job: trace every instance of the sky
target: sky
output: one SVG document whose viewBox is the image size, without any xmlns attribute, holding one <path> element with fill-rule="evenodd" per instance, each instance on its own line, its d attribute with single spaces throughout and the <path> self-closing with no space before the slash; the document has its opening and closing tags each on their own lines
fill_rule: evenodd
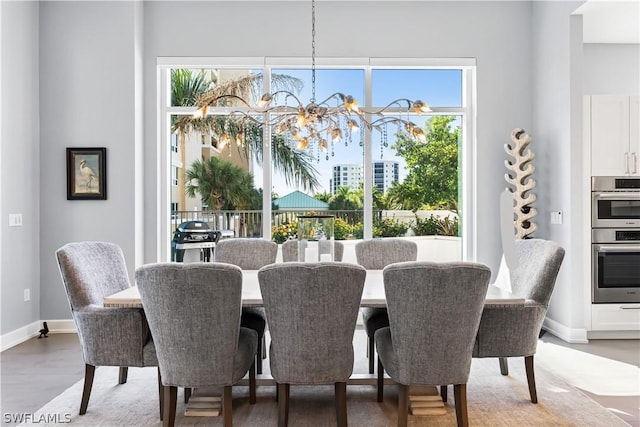
<svg viewBox="0 0 640 427">
<path fill-rule="evenodd" d="M 387 69 L 377 69 L 372 71 L 372 103 L 374 107 L 382 107 L 399 98 L 425 101 L 429 106 L 446 107 L 460 107 L 462 103 L 462 70 Z M 318 69 L 316 73 L 316 102 L 320 102 L 336 92 L 352 95 L 360 105 L 364 106 L 364 69 Z M 319 174 L 320 189 L 315 192 L 330 191 L 329 185 L 332 174 L 332 167 L 336 164 L 351 164 L 363 162 L 363 151 L 359 144 L 360 136 L 355 134 L 353 140 L 346 148 L 343 141 L 334 146 L 335 155 L 326 160 L 324 153 L 312 163 Z M 396 130 L 396 126 L 391 124 L 388 128 L 388 148 L 381 149 L 379 132 L 373 131 L 372 157 L 373 161 L 386 160 L 398 161 L 400 165 L 400 180 L 404 179 L 408 172 L 403 159 L 395 156 L 395 152 L 391 148 Z M 311 69 L 273 69 L 274 73 L 287 75 L 301 79 L 305 84 L 298 96 L 304 106 L 311 100 Z M 286 184 L 282 176 L 274 171 L 272 179 L 272 190 L 281 197 L 297 189 Z M 254 163 L 254 183 L 257 188 L 262 188 L 262 168 Z M 428 116 L 403 116 L 422 127 Z M 328 105 L 334 106 L 333 102 Z"/>
</svg>

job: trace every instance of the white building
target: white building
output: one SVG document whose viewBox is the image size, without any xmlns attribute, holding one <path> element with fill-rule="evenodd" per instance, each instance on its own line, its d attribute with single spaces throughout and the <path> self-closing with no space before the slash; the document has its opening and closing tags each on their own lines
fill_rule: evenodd
<svg viewBox="0 0 640 427">
<path fill-rule="evenodd" d="M 358 188 L 359 183 L 363 181 L 364 177 L 364 164 L 340 164 L 333 166 L 333 177 L 330 183 L 331 193 L 336 194 L 338 187 L 348 187 L 354 189 Z M 390 189 L 393 183 L 399 181 L 399 163 L 392 161 L 380 161 L 373 163 L 373 183 L 379 192 L 383 193 Z"/>
</svg>

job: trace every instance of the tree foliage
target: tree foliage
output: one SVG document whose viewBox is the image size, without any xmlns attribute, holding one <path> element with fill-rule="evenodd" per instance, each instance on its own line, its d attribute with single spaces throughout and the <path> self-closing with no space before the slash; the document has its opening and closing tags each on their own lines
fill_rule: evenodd
<svg viewBox="0 0 640 427">
<path fill-rule="evenodd" d="M 363 200 L 362 196 L 359 191 L 350 188 L 346 186 L 342 186 L 337 188 L 336 194 L 333 195 L 329 201 L 329 210 L 357 210 L 362 209 L 363 204 Z"/>
<path fill-rule="evenodd" d="M 457 210 L 458 186 L 458 142 L 460 135 L 460 128 L 452 129 L 452 122 L 456 120 L 454 116 L 434 116 L 427 122 L 425 132 L 427 139 L 427 143 L 422 143 L 402 133 L 398 134 L 398 138 L 393 146 L 397 154 L 405 159 L 409 173 L 405 180 L 401 183 L 395 183 L 388 193 L 393 200 L 401 201 L 403 209 L 417 210 L 425 207 Z"/>
<path fill-rule="evenodd" d="M 196 160 L 186 172 L 186 184 L 185 191 L 189 197 L 195 197 L 197 192 L 204 202 L 211 208 L 215 210 L 228 209 L 244 209 L 249 208 L 256 197 L 252 176 L 230 162 L 212 156 L 207 160 Z"/>
<path fill-rule="evenodd" d="M 205 105 L 210 100 L 224 94 L 233 94 L 248 99 L 257 94 L 262 86 L 263 74 L 248 74 L 216 86 L 203 72 L 197 72 L 187 69 L 174 69 L 171 74 L 172 82 L 172 105 L 191 106 Z M 253 158 L 258 164 L 262 165 L 263 130 L 260 124 L 237 117 L 213 116 L 198 118 L 188 115 L 172 116 L 172 132 L 177 133 L 183 145 L 187 134 L 193 131 L 210 134 L 218 140 L 224 133 L 239 141 L 236 144 L 239 151 L 245 158 Z M 287 184 L 296 185 L 305 190 L 316 190 L 319 186 L 318 173 L 313 164 L 314 157 L 308 153 L 295 150 L 292 143 L 288 143 L 281 135 L 272 135 L 271 151 L 273 167 L 281 172 Z M 273 74 L 271 78 L 274 89 L 300 90 L 302 84 L 299 79 L 290 76 Z"/>
</svg>

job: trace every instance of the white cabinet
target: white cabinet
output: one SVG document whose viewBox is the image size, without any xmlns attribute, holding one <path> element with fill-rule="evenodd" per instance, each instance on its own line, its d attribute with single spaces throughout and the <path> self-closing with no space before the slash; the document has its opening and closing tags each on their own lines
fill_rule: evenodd
<svg viewBox="0 0 640 427">
<path fill-rule="evenodd" d="M 591 176 L 610 176 L 639 175 L 640 135 L 640 97 L 636 96 L 612 95 L 595 95 L 590 97 L 590 125 L 591 147 Z"/>
<path fill-rule="evenodd" d="M 592 331 L 636 331 L 640 330 L 640 304 L 592 304 Z"/>
</svg>

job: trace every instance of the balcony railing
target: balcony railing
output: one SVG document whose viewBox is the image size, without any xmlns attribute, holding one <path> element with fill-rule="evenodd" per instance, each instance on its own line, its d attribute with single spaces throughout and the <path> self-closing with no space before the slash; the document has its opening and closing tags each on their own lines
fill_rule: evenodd
<svg viewBox="0 0 640 427">
<path fill-rule="evenodd" d="M 373 210 L 374 236 L 386 237 L 395 236 L 404 236 L 411 226 L 413 235 L 436 235 L 459 236 L 459 232 L 457 214 L 450 211 L 419 211 L 415 212 L 398 210 Z M 259 210 L 205 211 L 172 211 L 172 233 L 183 222 L 193 220 L 205 221 L 211 229 L 231 231 L 234 237 L 244 237 L 257 238 L 262 237 L 263 212 Z M 343 223 L 339 233 L 337 221 L 335 234 L 337 239 L 352 238 L 362 238 L 363 210 L 328 210 L 321 213 L 333 215 L 338 219 L 343 220 L 352 229 L 346 231 Z M 320 212 L 293 210 L 273 210 L 271 216 L 270 226 L 277 228 L 273 232 L 279 235 L 274 240 L 290 238 L 296 232 L 281 225 L 297 222 L 297 217 L 301 215 L 316 214 Z"/>
<path fill-rule="evenodd" d="M 263 214 L 261 210 L 205 211 L 173 211 L 171 216 L 172 220 L 172 231 L 176 229 L 178 225 L 186 221 L 196 220 L 206 222 L 210 228 L 217 230 L 228 230 L 233 231 L 235 237 L 262 237 L 262 222 Z M 298 216 L 310 213 L 306 211 L 274 210 L 271 215 L 271 226 L 277 226 L 296 221 Z M 333 211 L 321 211 L 341 219 L 352 225 L 363 222 L 363 210 L 331 210 Z M 380 216 L 382 211 L 374 211 L 374 216 Z"/>
</svg>

